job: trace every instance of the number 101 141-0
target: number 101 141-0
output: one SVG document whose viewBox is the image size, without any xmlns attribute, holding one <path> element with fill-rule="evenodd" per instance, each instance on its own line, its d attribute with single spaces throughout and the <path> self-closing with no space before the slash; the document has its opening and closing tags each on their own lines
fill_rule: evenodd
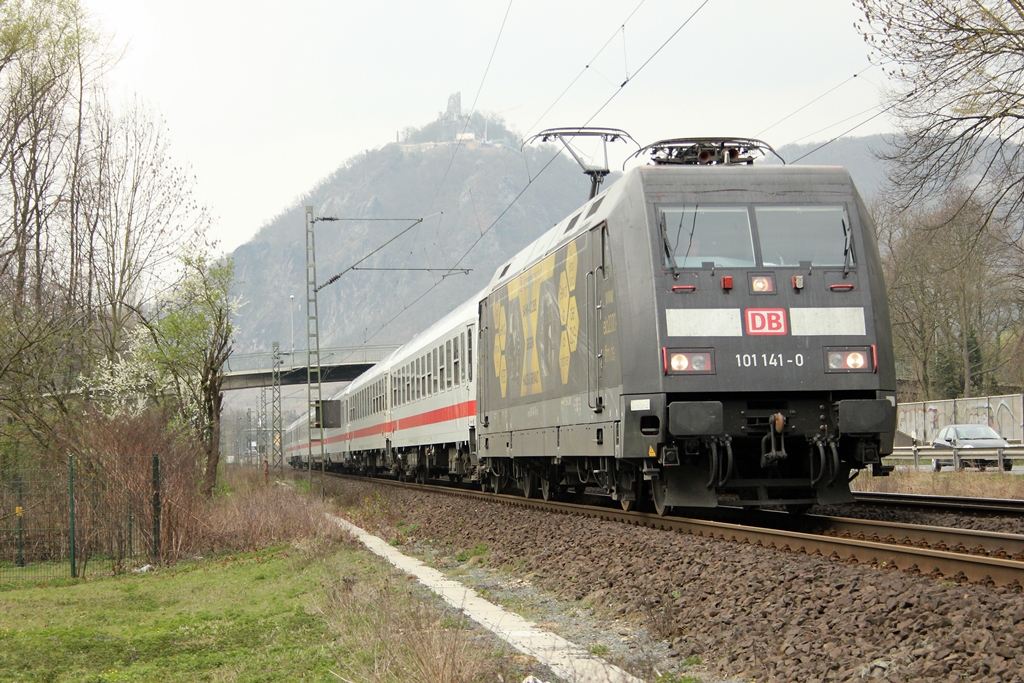
<svg viewBox="0 0 1024 683">
<path fill-rule="evenodd" d="M 801 368 L 804 364 L 804 355 L 799 353 L 795 354 L 792 358 L 788 358 L 782 353 L 763 353 L 759 354 L 735 354 L 737 366 L 745 368 L 754 367 L 784 367 L 787 365 L 794 365 Z"/>
</svg>

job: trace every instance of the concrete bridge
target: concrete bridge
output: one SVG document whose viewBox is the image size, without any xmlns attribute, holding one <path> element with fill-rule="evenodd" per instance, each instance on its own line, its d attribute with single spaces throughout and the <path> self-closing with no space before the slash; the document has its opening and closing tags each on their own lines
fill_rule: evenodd
<svg viewBox="0 0 1024 683">
<path fill-rule="evenodd" d="M 394 351 L 398 346 L 381 346 L 372 346 L 322 348 L 320 352 L 321 382 L 351 381 Z M 232 354 L 226 364 L 223 390 L 268 387 L 272 385 L 274 358 L 271 352 L 244 354 Z M 295 350 L 294 352 L 282 351 L 280 355 L 281 367 L 281 385 L 307 384 L 308 351 Z"/>
</svg>

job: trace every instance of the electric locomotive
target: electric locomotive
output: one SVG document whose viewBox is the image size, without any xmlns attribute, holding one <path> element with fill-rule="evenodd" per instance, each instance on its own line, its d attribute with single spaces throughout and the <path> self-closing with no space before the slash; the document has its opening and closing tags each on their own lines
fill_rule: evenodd
<svg viewBox="0 0 1024 683">
<path fill-rule="evenodd" d="M 868 467 L 875 476 L 889 473 L 881 458 L 891 452 L 895 426 L 895 371 L 886 295 L 872 221 L 847 171 L 841 168 L 752 164 L 771 148 L 757 140 L 707 138 L 666 140 L 647 147 L 653 163 L 632 170 L 498 269 L 479 306 L 480 361 L 476 422 L 480 481 L 493 491 L 516 487 L 527 496 L 598 487 L 629 509 L 648 498 L 662 515 L 673 507 L 786 506 L 790 509 L 851 501 L 850 475 Z"/>
</svg>

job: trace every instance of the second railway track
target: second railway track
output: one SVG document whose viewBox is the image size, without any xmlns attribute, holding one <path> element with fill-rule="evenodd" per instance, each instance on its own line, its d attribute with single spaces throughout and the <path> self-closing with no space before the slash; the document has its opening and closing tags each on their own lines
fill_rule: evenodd
<svg viewBox="0 0 1024 683">
<path fill-rule="evenodd" d="M 959 512 L 983 512 L 1024 516 L 1024 500 L 991 498 L 978 498 L 951 496 L 870 492 L 854 492 L 857 503 L 941 510 L 953 510 Z"/>
</svg>

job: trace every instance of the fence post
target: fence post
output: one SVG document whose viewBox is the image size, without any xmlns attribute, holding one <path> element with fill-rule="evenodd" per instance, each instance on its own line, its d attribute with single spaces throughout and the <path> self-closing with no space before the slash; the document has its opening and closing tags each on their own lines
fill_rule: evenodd
<svg viewBox="0 0 1024 683">
<path fill-rule="evenodd" d="M 23 516 L 24 512 L 23 499 L 23 485 L 21 477 L 19 472 L 17 482 L 18 502 L 16 507 L 17 527 L 17 560 L 16 564 L 19 568 L 25 566 L 23 551 Z"/>
<path fill-rule="evenodd" d="M 152 456 L 152 486 L 153 492 L 152 497 L 153 519 L 153 554 L 154 560 L 159 560 L 160 554 L 160 520 L 161 512 L 160 489 L 159 455 L 155 452 Z"/>
<path fill-rule="evenodd" d="M 77 578 L 75 536 L 75 511 L 74 488 L 74 477 L 73 454 L 69 454 L 68 458 L 69 468 L 69 533 L 70 567 L 72 578 Z"/>
</svg>

